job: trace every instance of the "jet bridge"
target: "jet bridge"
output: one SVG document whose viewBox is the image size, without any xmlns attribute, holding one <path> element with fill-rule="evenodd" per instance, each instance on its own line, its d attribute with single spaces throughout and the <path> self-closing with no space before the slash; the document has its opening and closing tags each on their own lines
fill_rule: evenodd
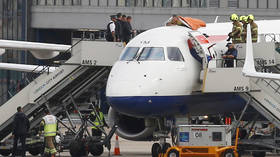
<svg viewBox="0 0 280 157">
<path fill-rule="evenodd" d="M 96 93 L 97 91 L 105 86 L 107 77 L 109 74 L 111 66 L 117 61 L 124 46 L 123 43 L 90 41 L 81 41 L 72 48 L 72 57 L 60 66 L 52 73 L 43 73 L 18 93 L 0 107 L 0 113 L 1 117 L 0 122 L 0 141 L 2 140 L 10 134 L 12 130 L 12 123 L 14 115 L 18 106 L 22 106 L 24 112 L 30 120 L 31 124 L 31 129 L 38 125 L 43 115 L 43 110 L 47 108 L 54 114 L 60 118 L 64 118 L 68 114 L 68 110 L 75 107 L 68 104 L 73 104 L 77 97 L 87 99 Z"/>
</svg>

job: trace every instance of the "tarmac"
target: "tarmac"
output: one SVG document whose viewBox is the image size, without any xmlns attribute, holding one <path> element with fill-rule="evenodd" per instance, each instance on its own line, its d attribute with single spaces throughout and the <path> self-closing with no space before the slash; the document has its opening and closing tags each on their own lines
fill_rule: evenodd
<svg viewBox="0 0 280 157">
<path fill-rule="evenodd" d="M 154 142 L 152 141 L 147 141 L 149 142 L 144 141 L 138 142 L 140 141 L 131 141 L 120 138 L 119 139 L 119 145 L 121 157 L 151 157 L 151 149 Z M 113 157 L 118 157 L 114 155 L 114 150 L 116 139 L 115 141 L 115 136 L 114 136 L 111 141 L 112 147 L 110 152 L 110 156 Z M 109 155 L 109 153 L 107 149 L 105 147 L 104 152 L 100 157 L 108 157 Z M 68 152 L 64 152 L 60 154 L 61 157 L 70 157 L 70 153 Z M 241 157 L 252 157 L 248 155 L 245 156 L 245 155 Z M 57 153 L 57 157 L 59 157 L 59 153 L 58 155 Z M 93 155 L 89 154 L 89 157 Z"/>
<path fill-rule="evenodd" d="M 119 139 L 119 145 L 121 157 L 151 157 L 151 149 L 154 142 L 150 141 L 151 142 L 141 141 L 131 141 L 120 138 Z M 111 141 L 112 147 L 110 152 L 110 156 L 115 156 L 114 154 L 115 142 L 116 144 L 115 136 L 114 136 Z M 105 149 L 104 147 L 104 153 L 100 156 L 103 157 L 107 157 L 109 156 L 109 152 L 106 147 Z M 60 154 L 62 155 L 60 156 L 66 157 L 70 156 L 70 153 L 68 152 L 64 152 Z M 57 154 L 57 157 L 60 155 L 58 154 Z M 90 153 L 89 156 L 92 156 Z"/>
</svg>

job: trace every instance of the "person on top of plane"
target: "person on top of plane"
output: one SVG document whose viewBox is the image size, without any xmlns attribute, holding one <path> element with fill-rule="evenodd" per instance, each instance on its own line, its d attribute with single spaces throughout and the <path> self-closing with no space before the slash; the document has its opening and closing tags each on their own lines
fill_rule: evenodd
<svg viewBox="0 0 280 157">
<path fill-rule="evenodd" d="M 247 18 L 248 20 L 248 24 L 250 24 L 251 28 L 252 43 L 253 42 L 257 42 L 258 38 L 258 27 L 256 23 L 254 21 L 255 19 L 253 15 L 251 14 L 249 14 Z"/>
<path fill-rule="evenodd" d="M 241 43 L 241 41 L 242 25 L 239 21 L 238 15 L 236 14 L 232 14 L 230 17 L 230 19 L 233 23 L 232 33 L 231 31 L 228 35 L 229 37 L 227 41 L 230 41 L 228 40 L 232 39 L 232 43 Z"/>
<path fill-rule="evenodd" d="M 248 17 L 243 15 L 244 16 L 240 16 L 240 21 L 243 25 L 242 34 L 241 32 L 242 43 L 246 43 L 247 29 L 248 20 L 247 22 Z"/>
</svg>

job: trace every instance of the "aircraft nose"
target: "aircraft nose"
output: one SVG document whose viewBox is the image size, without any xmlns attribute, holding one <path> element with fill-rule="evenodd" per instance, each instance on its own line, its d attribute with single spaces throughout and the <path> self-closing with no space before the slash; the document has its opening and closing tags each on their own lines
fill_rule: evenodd
<svg viewBox="0 0 280 157">
<path fill-rule="evenodd" d="M 186 102 L 186 97 L 182 96 L 127 96 L 125 97 L 107 97 L 110 105 L 119 112 L 121 113 L 128 114 L 134 116 L 156 116 L 169 115 L 175 113 L 187 113 L 187 109 L 184 105 L 185 100 Z"/>
</svg>

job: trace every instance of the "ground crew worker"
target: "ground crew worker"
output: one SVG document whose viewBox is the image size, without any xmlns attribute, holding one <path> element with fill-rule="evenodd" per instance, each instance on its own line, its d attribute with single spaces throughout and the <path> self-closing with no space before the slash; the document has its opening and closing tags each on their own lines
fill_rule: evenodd
<svg viewBox="0 0 280 157">
<path fill-rule="evenodd" d="M 94 136 L 101 137 L 102 135 L 102 131 L 96 127 L 107 126 L 105 127 L 109 128 L 106 122 L 103 114 L 100 110 L 98 106 L 96 104 L 95 109 L 96 112 L 92 111 L 90 116 L 90 120 L 92 121 L 95 126 L 92 126 L 92 136 Z"/>
<path fill-rule="evenodd" d="M 230 18 L 231 21 L 233 21 L 233 25 L 232 32 L 231 31 L 228 35 L 229 37 L 228 41 L 229 41 L 231 37 L 233 43 L 241 43 L 242 38 L 241 40 L 242 26 L 242 24 L 238 21 L 239 19 L 238 20 L 238 15 L 236 14 L 232 14 Z"/>
<path fill-rule="evenodd" d="M 248 23 L 250 24 L 251 28 L 251 32 L 252 42 L 257 42 L 258 38 L 258 27 L 256 23 L 254 21 L 254 16 L 251 14 L 249 14 L 247 18 L 248 18 Z"/>
<path fill-rule="evenodd" d="M 242 43 L 246 43 L 247 31 L 247 23 L 248 25 L 247 20 L 247 16 L 240 16 L 240 22 L 243 24 L 241 36 L 242 40 Z"/>
<path fill-rule="evenodd" d="M 46 116 L 43 117 L 43 119 L 40 124 L 40 129 L 41 131 L 43 127 L 43 131 L 45 139 L 45 147 L 44 151 L 45 155 L 51 155 L 51 157 L 55 157 L 56 151 L 57 153 L 54 143 L 55 137 L 57 133 L 57 129 L 58 127 L 57 123 L 57 119 L 53 114 L 52 116 L 48 110 L 46 110 Z"/>
</svg>

